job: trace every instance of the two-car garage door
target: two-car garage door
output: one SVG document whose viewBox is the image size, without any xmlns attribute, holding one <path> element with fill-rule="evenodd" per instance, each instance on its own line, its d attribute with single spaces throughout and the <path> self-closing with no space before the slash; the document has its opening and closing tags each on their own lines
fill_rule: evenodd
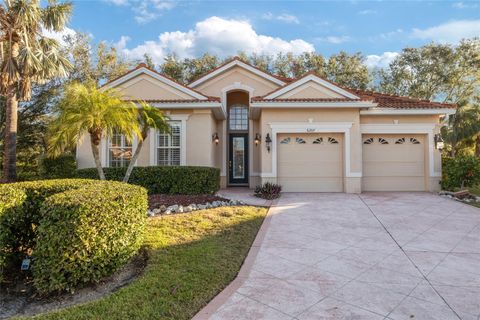
<svg viewBox="0 0 480 320">
<path fill-rule="evenodd" d="M 362 139 L 363 145 L 363 168 L 362 191 L 425 191 L 426 187 L 425 174 L 426 170 L 425 165 L 425 139 L 423 135 L 364 135 Z"/>
<path fill-rule="evenodd" d="M 318 134 L 311 134 L 293 133 L 291 134 L 280 134 L 277 136 L 278 146 L 278 158 L 277 162 L 278 178 L 278 182 L 282 187 L 285 192 L 343 192 L 343 135 L 338 133 Z"/>
<path fill-rule="evenodd" d="M 277 165 L 278 183 L 282 185 L 284 192 L 343 192 L 344 162 L 344 135 L 337 133 L 324 133 L 320 134 L 306 133 L 292 133 L 277 135 Z M 426 184 L 425 137 L 421 135 L 362 135 L 363 163 L 362 191 L 426 191 Z"/>
</svg>

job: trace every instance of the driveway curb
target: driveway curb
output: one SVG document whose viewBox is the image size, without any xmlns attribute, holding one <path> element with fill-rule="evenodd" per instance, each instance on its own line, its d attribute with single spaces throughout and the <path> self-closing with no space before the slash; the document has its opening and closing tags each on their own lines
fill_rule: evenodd
<svg viewBox="0 0 480 320">
<path fill-rule="evenodd" d="M 278 204 L 278 198 L 272 202 L 272 203 L 263 222 L 241 267 L 239 272 L 234 280 L 193 317 L 192 320 L 205 320 L 210 318 L 230 297 L 237 289 L 241 287 L 249 275 L 255 260 L 266 234 L 271 221 L 272 213 L 272 209 Z"/>
</svg>

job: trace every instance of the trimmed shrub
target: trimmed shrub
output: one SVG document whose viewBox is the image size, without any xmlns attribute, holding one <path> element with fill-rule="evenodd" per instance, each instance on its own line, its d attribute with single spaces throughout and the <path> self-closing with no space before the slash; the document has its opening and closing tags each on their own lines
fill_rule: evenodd
<svg viewBox="0 0 480 320">
<path fill-rule="evenodd" d="M 98 281 L 104 277 L 110 275 L 126 263 L 140 248 L 146 220 L 147 202 L 147 194 L 144 188 L 116 182 L 102 182 L 80 190 L 71 190 L 51 196 L 42 204 L 41 211 L 42 219 L 38 229 L 37 245 L 35 249 L 35 263 L 33 271 L 35 287 L 41 292 L 47 292 L 69 290 L 83 284 Z"/>
<path fill-rule="evenodd" d="M 281 192 L 282 187 L 280 185 L 268 182 L 267 182 L 262 185 L 256 186 L 254 190 L 254 195 L 261 198 L 269 200 L 275 199 L 279 197 Z"/>
<path fill-rule="evenodd" d="M 460 188 L 473 186 L 480 183 L 480 158 L 474 156 L 464 155 L 453 157 L 446 157 L 442 159 L 442 172 L 443 170 L 441 185 L 444 190 L 449 190 L 453 191 Z"/>
<path fill-rule="evenodd" d="M 46 198 L 54 194 L 73 189 L 78 189 L 98 182 L 94 180 L 76 179 L 61 179 L 57 180 L 48 180 L 32 181 L 0 185 L 0 197 L 7 196 L 12 188 L 25 195 L 20 201 L 0 215 L 0 254 L 2 256 L 9 256 L 9 260 L 15 260 L 11 263 L 17 263 L 26 255 L 30 255 L 36 243 L 36 231 L 41 219 L 40 206 Z"/>
<path fill-rule="evenodd" d="M 10 184 L 1 185 L 0 192 L 0 221 L 6 216 L 13 216 L 18 215 L 21 211 L 21 207 L 27 197 L 24 191 Z M 3 272 L 11 253 L 8 249 L 4 244 L 11 239 L 14 235 L 12 234 L 10 229 L 0 227 L 0 282 L 3 277 Z"/>
<path fill-rule="evenodd" d="M 220 172 L 219 168 L 190 166 L 150 166 L 148 167 L 135 167 L 129 179 L 129 183 L 141 186 L 147 189 L 149 194 L 214 194 L 220 189 Z M 127 168 L 104 168 L 105 175 L 107 180 L 112 180 L 121 181 L 125 174 Z M 98 179 L 98 173 L 96 168 L 90 168 L 77 170 L 77 177 L 92 179 Z"/>
<path fill-rule="evenodd" d="M 141 213 L 146 220 L 147 200 L 146 189 L 118 182 L 78 179 L 62 179 L 35 181 L 0 185 L 0 270 L 2 274 L 8 266 L 14 266 L 18 268 L 21 260 L 27 255 L 34 255 L 33 271 L 37 269 L 36 265 L 48 264 L 48 255 L 37 256 L 37 251 L 40 246 L 45 253 L 45 248 L 51 248 L 55 255 L 65 257 L 59 246 L 50 246 L 44 235 L 49 233 L 49 227 L 56 228 L 49 219 L 50 211 L 44 208 L 44 203 L 54 195 L 60 197 L 65 193 L 77 196 L 71 199 L 71 204 L 66 200 L 62 201 L 63 208 L 55 206 L 55 213 L 58 217 L 63 209 L 66 220 L 72 216 L 71 210 L 78 205 L 78 199 L 83 199 L 83 206 L 88 207 L 89 213 L 97 218 L 89 220 L 91 230 L 97 229 L 96 222 L 100 225 L 105 223 L 104 218 L 109 220 L 112 229 L 104 230 L 106 238 L 115 235 L 117 222 L 131 234 L 140 235 L 143 228 L 140 224 L 134 224 L 126 228 L 123 224 L 122 216 L 133 214 L 137 220 L 137 214 Z M 72 289 L 75 282 L 70 282 L 69 275 L 66 275 L 67 280 L 58 279 L 51 277 L 47 280 L 43 276 L 38 289 L 42 292 L 46 292 L 51 288 L 55 290 Z M 83 241 L 72 245 L 78 250 L 82 251 L 82 245 L 87 246 L 89 237 L 94 236 L 85 224 Z M 111 264 L 105 263 L 105 271 L 100 264 L 96 265 L 98 274 L 107 274 L 113 270 Z M 72 227 L 69 231 L 63 231 L 63 235 L 67 240 L 81 232 Z M 118 219 L 106 211 L 105 207 L 118 209 Z M 136 243 L 132 248 L 124 248 L 125 257 L 138 248 Z M 130 237 L 122 240 L 125 247 L 133 246 Z M 83 278 L 85 282 L 94 281 L 98 279 L 89 274 Z M 68 257 L 77 259 L 86 258 L 88 262 L 89 257 L 79 255 Z M 42 229 L 42 239 L 48 243 L 39 243 L 39 233 Z M 64 266 L 57 261 L 57 270 L 65 270 Z M 114 246 L 120 251 L 121 244 L 114 241 Z M 133 212 L 132 207 L 136 207 L 138 211 Z M 133 199 L 132 194 L 137 194 L 137 198 Z M 116 259 L 117 263 L 121 263 L 122 259 Z M 102 194 L 104 189 L 107 196 Z M 46 283 L 53 280 L 53 284 Z M 63 283 L 63 287 L 57 283 Z"/>
<path fill-rule="evenodd" d="M 40 175 L 45 179 L 71 178 L 75 176 L 76 168 L 76 160 L 74 154 L 64 154 L 55 158 L 45 157 L 41 159 L 40 164 Z"/>
</svg>

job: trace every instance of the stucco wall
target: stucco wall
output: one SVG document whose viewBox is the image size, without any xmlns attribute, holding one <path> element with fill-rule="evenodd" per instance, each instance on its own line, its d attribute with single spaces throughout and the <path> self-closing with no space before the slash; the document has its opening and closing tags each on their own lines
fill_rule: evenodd
<svg viewBox="0 0 480 320">
<path fill-rule="evenodd" d="M 124 96 L 128 98 L 143 99 L 155 99 L 166 100 L 185 99 L 190 100 L 195 99 L 187 94 L 160 81 L 146 74 L 143 74 L 121 84 L 117 89 L 124 94 Z"/>
<path fill-rule="evenodd" d="M 289 99 L 298 98 L 343 98 L 343 96 L 339 94 L 312 81 L 307 82 L 298 87 L 279 96 L 278 98 L 291 98 Z"/>
<path fill-rule="evenodd" d="M 264 95 L 279 87 L 278 85 L 254 74 L 239 67 L 234 67 L 219 75 L 214 78 L 210 79 L 196 87 L 194 89 L 206 95 L 221 97 L 223 88 L 233 85 L 235 83 L 239 83 L 246 85 L 255 89 L 253 95 L 255 96 L 260 95 Z"/>
</svg>

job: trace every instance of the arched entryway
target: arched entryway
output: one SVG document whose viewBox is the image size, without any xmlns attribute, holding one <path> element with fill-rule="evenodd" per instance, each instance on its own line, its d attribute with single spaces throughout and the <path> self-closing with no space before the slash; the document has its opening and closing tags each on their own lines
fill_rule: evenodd
<svg viewBox="0 0 480 320">
<path fill-rule="evenodd" d="M 227 104 L 227 123 L 228 145 L 228 156 L 227 160 L 228 176 L 228 184 L 232 186 L 241 186 L 248 185 L 249 181 L 249 101 L 249 93 L 241 90 L 229 91 L 226 96 Z"/>
</svg>

